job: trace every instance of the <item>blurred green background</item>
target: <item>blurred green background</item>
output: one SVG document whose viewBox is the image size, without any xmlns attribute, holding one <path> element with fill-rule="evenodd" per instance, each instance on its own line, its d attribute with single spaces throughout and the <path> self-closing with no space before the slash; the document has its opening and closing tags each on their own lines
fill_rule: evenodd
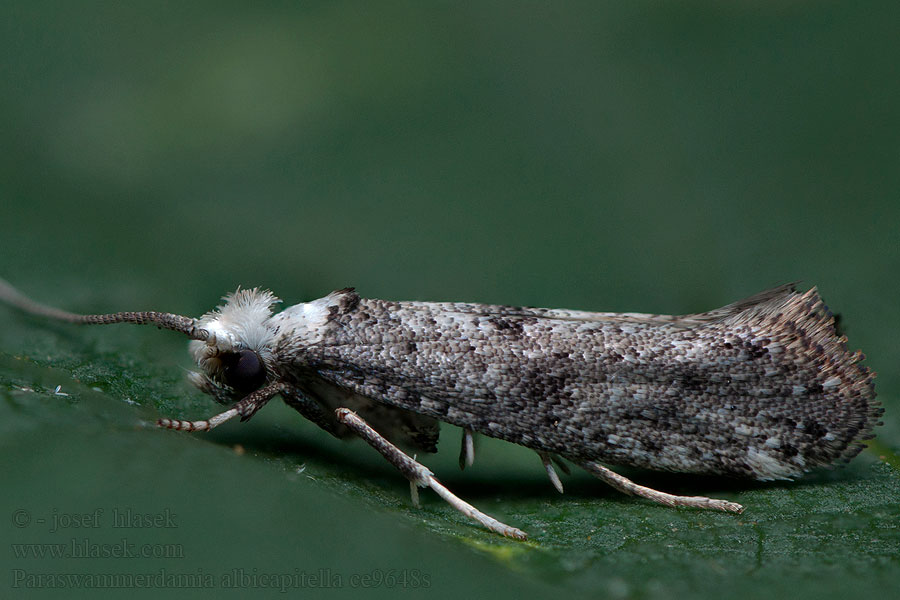
<svg viewBox="0 0 900 600">
<path fill-rule="evenodd" d="M 239 597 L 249 590 L 223 587 L 239 568 L 250 591 L 278 595 L 261 576 L 308 577 L 296 592 L 318 596 L 536 597 L 554 594 L 617 598 L 884 597 L 900 582 L 900 459 L 898 310 L 900 259 L 900 11 L 896 2 L 697 2 L 673 3 L 356 2 L 180 3 L 5 2 L 0 21 L 0 274 L 37 299 L 76 311 L 157 309 L 199 316 L 237 286 L 267 286 L 292 305 L 352 284 L 365 296 L 395 299 L 458 300 L 596 310 L 683 313 L 709 309 L 790 280 L 816 286 L 842 319 L 852 347 L 865 350 L 887 412 L 876 443 L 847 468 L 771 485 L 633 472 L 637 481 L 679 493 L 723 496 L 748 505 L 741 517 L 662 508 L 618 494 L 582 472 L 565 479 L 566 496 L 552 491 L 533 452 L 483 439 L 472 470 L 456 468 L 458 429 L 444 428 L 440 454 L 423 459 L 449 487 L 490 514 L 531 533 L 531 542 L 517 544 L 483 532 L 427 493 L 422 511 L 411 508 L 405 481 L 364 444 L 336 442 L 276 402 L 248 423 L 194 436 L 156 430 L 158 416 L 203 418 L 218 408 L 184 381 L 185 341 L 172 333 L 133 327 L 86 329 L 40 322 L 0 308 L 0 410 L 4 597 L 76 597 L 98 590 L 52 588 L 45 574 L 189 574 L 204 584 L 180 593 Z M 117 544 L 165 544 L 177 557 L 123 558 L 24 557 L 30 544 Z M 115 529 L 113 510 L 176 515 L 174 528 Z M 159 589 L 132 589 L 128 594 L 155 598 Z M 73 519 L 101 509 L 98 521 Z"/>
</svg>

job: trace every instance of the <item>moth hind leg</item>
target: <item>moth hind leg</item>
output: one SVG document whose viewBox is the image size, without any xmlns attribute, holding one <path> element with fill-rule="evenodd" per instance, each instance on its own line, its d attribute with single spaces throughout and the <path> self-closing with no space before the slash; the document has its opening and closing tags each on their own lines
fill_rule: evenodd
<svg viewBox="0 0 900 600">
<path fill-rule="evenodd" d="M 618 474 L 594 461 L 588 461 L 579 464 L 586 470 L 616 489 L 627 494 L 642 497 L 667 506 L 683 506 L 703 509 L 718 510 L 740 514 L 745 509 L 742 505 L 732 502 L 704 497 L 694 497 L 673 495 L 640 485 L 623 476 Z"/>
<path fill-rule="evenodd" d="M 406 454 L 373 429 L 354 412 L 346 408 L 339 408 L 335 411 L 338 421 L 352 430 L 380 453 L 404 475 L 413 484 L 420 487 L 429 487 L 456 509 L 490 530 L 515 539 L 523 540 L 528 537 L 523 531 L 507 525 L 485 514 L 456 496 L 440 483 L 429 469 Z"/>
</svg>

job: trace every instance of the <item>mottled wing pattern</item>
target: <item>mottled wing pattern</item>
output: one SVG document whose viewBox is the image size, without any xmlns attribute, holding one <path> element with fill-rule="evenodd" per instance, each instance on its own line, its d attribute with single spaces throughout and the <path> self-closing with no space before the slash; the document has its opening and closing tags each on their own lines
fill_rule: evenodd
<svg viewBox="0 0 900 600">
<path fill-rule="evenodd" d="M 291 357 L 297 369 L 329 385 L 387 404 L 539 450 L 586 460 L 684 472 L 729 474 L 765 479 L 793 477 L 813 467 L 853 458 L 882 413 L 874 401 L 873 376 L 835 333 L 831 315 L 814 289 L 802 294 L 784 286 L 708 313 L 680 316 L 600 313 L 457 303 L 394 302 L 360 299 L 343 303 L 347 310 L 335 311 L 320 342 L 306 347 L 292 346 L 288 339 L 278 352 Z"/>
</svg>

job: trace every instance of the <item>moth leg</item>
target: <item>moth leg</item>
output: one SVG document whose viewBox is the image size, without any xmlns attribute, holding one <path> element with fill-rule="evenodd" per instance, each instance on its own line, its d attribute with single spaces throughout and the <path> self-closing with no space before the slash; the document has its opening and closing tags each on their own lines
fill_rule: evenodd
<svg viewBox="0 0 900 600">
<path fill-rule="evenodd" d="M 555 455 L 551 455 L 551 459 L 562 472 L 566 475 L 571 475 L 571 472 L 568 466 L 559 456 Z"/>
<path fill-rule="evenodd" d="M 414 507 L 418 509 L 421 508 L 420 500 L 419 498 L 418 487 L 414 481 L 409 480 L 409 485 L 410 491 L 411 501 Z M 417 455 L 415 453 L 412 458 L 414 461 L 417 459 Z"/>
<path fill-rule="evenodd" d="M 551 457 L 546 453 L 542 452 L 537 452 L 542 462 L 552 484 L 559 493 L 564 493 L 563 485 L 551 461 Z"/>
<path fill-rule="evenodd" d="M 248 420 L 274 396 L 282 391 L 284 386 L 279 381 L 250 394 L 238 402 L 228 410 L 218 414 L 206 420 L 186 421 L 163 418 L 157 420 L 157 425 L 164 428 L 185 431 L 207 431 L 239 415 L 242 422 Z"/>
<path fill-rule="evenodd" d="M 414 507 L 418 509 L 422 507 L 419 500 L 418 486 L 411 480 L 409 481 L 411 501 Z"/>
<path fill-rule="evenodd" d="M 337 429 L 337 424 L 333 419 L 329 411 L 327 411 L 317 402 L 295 389 L 291 389 L 283 391 L 282 396 L 285 403 L 299 412 L 302 416 L 333 436 L 340 438 L 341 436 Z"/>
<path fill-rule="evenodd" d="M 459 463 L 460 469 L 464 470 L 467 466 L 471 467 L 474 461 L 474 440 L 472 431 L 464 428 L 462 435 Z"/>
<path fill-rule="evenodd" d="M 732 502 L 704 497 L 693 497 L 672 495 L 637 484 L 629 479 L 612 471 L 596 462 L 590 461 L 580 464 L 586 470 L 616 489 L 627 494 L 639 496 L 667 506 L 682 506 L 718 510 L 735 513 L 742 513 L 744 509 L 742 505 Z"/>
<path fill-rule="evenodd" d="M 523 540 L 528 537 L 523 531 L 505 524 L 481 512 L 452 493 L 438 481 L 430 470 L 407 455 L 374 430 L 361 418 L 347 408 L 337 408 L 336 413 L 338 421 L 347 426 L 379 452 L 408 479 L 418 487 L 430 487 L 452 506 L 470 518 L 478 522 L 490 530 L 515 539 Z"/>
</svg>

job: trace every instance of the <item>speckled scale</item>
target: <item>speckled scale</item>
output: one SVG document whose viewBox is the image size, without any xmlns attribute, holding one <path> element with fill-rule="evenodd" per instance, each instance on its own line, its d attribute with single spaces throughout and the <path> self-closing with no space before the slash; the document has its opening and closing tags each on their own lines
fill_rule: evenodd
<svg viewBox="0 0 900 600">
<path fill-rule="evenodd" d="M 329 295 L 327 317 L 308 331 L 285 328 L 275 340 L 270 363 L 278 375 L 320 400 L 335 394 L 352 395 L 413 413 L 436 442 L 436 421 L 445 421 L 486 435 L 581 461 L 589 460 L 654 469 L 771 479 L 793 477 L 814 467 L 854 457 L 880 417 L 870 370 L 858 365 L 861 355 L 847 352 L 845 338 L 836 336 L 833 318 L 814 289 L 802 294 L 784 286 L 708 313 L 680 316 L 603 313 L 456 303 L 396 302 L 360 298 L 350 289 Z"/>
</svg>

